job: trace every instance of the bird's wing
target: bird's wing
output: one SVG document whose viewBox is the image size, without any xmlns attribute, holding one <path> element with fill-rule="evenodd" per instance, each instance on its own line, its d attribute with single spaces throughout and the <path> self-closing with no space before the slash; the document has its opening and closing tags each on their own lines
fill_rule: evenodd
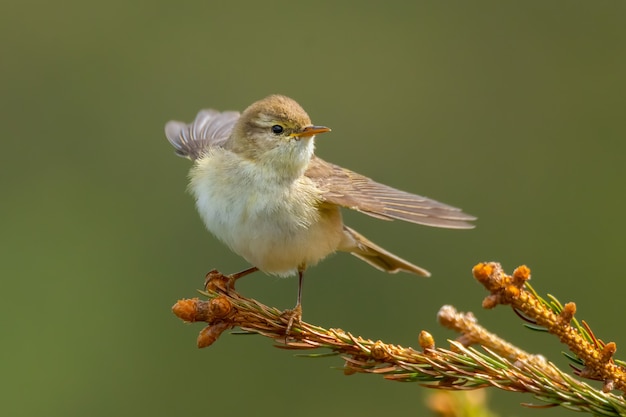
<svg viewBox="0 0 626 417">
<path fill-rule="evenodd" d="M 378 218 L 389 220 L 397 219 L 419 224 L 437 227 L 461 229 L 473 228 L 474 224 L 468 223 L 476 218 L 463 212 L 459 209 L 428 198 L 402 191 L 376 182 L 369 178 L 325 161 L 314 156 L 305 174 L 321 189 L 323 201 L 356 210 Z"/>
<path fill-rule="evenodd" d="M 177 155 L 193 160 L 198 159 L 208 148 L 223 145 L 229 137 L 234 125 L 241 113 L 233 111 L 221 112 L 211 109 L 206 109 L 199 112 L 194 121 L 190 124 L 178 121 L 169 121 L 165 126 L 165 133 L 168 140 L 175 149 Z"/>
</svg>

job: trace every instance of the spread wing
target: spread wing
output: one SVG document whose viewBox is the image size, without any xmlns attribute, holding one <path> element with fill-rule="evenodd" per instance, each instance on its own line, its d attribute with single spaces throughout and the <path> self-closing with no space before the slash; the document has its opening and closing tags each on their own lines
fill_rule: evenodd
<svg viewBox="0 0 626 417">
<path fill-rule="evenodd" d="M 193 160 L 199 159 L 208 147 L 221 146 L 227 141 L 234 125 L 240 116 L 239 112 L 232 111 L 222 112 L 210 109 L 206 109 L 199 112 L 194 120 L 190 125 L 179 121 L 169 121 L 165 126 L 165 133 L 168 140 L 175 149 L 176 155 Z"/>
<path fill-rule="evenodd" d="M 402 191 L 376 182 L 369 178 L 325 161 L 314 156 L 305 174 L 322 190 L 322 197 L 324 201 L 359 211 L 375 217 L 390 220 L 397 219 L 429 226 L 448 228 L 463 229 L 473 228 L 475 226 L 468 222 L 476 219 L 475 217 L 464 213 L 459 209 L 428 198 Z"/>
</svg>

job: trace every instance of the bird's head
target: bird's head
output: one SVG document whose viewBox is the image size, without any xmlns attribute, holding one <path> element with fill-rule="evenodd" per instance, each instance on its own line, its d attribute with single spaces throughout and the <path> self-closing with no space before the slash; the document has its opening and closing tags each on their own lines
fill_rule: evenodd
<svg viewBox="0 0 626 417">
<path fill-rule="evenodd" d="M 234 127 L 229 142 L 229 146 L 231 150 L 252 161 L 266 165 L 269 169 L 285 170 L 288 175 L 293 170 L 293 175 L 302 175 L 313 154 L 315 135 L 330 131 L 328 127 L 312 125 L 308 115 L 300 105 L 292 99 L 281 95 L 272 95 L 254 103 L 244 111 Z"/>
</svg>

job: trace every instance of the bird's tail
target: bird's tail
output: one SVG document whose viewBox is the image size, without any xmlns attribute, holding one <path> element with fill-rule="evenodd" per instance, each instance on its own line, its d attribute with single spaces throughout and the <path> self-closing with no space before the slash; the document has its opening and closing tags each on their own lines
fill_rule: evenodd
<svg viewBox="0 0 626 417">
<path fill-rule="evenodd" d="M 341 249 L 346 251 L 368 263 L 376 268 L 389 273 L 406 272 L 427 277 L 431 275 L 428 271 L 405 260 L 387 251 L 369 240 L 351 228 L 344 226 L 344 235 L 350 243 L 346 245 Z"/>
</svg>

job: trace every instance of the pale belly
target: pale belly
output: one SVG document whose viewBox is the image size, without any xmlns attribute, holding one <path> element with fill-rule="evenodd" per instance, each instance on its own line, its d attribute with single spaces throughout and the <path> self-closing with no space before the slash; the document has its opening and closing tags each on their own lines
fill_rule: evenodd
<svg viewBox="0 0 626 417">
<path fill-rule="evenodd" d="M 308 225 L 293 224 L 284 218 L 279 218 L 290 214 L 275 212 L 268 216 L 262 214 L 246 219 L 240 218 L 240 222 L 233 222 L 234 226 L 228 230 L 218 228 L 211 231 L 226 243 L 232 250 L 240 255 L 250 263 L 265 272 L 282 276 L 293 275 L 300 269 L 313 265 L 328 255 L 337 250 L 343 235 L 340 221 L 340 217 L 319 219 Z"/>
<path fill-rule="evenodd" d="M 219 183 L 208 180 L 206 176 L 204 181 L 192 181 L 191 188 L 196 197 L 197 208 L 208 230 L 230 247 L 233 251 L 264 272 L 281 276 L 293 275 L 301 268 L 312 265 L 338 249 L 344 237 L 342 217 L 338 206 L 319 209 L 317 194 L 306 184 L 289 187 L 270 186 L 267 181 L 258 187 L 251 186 L 250 182 L 233 185 L 233 179 Z"/>
</svg>

